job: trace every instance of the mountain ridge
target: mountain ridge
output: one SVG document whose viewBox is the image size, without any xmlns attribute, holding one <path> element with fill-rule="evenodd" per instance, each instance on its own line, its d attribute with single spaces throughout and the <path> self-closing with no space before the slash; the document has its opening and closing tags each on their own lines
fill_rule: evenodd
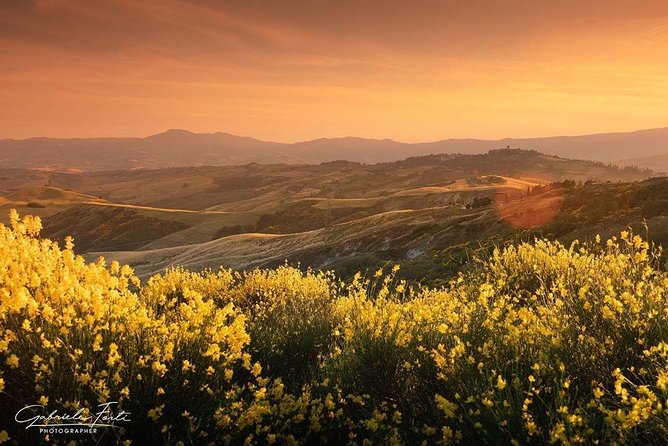
<svg viewBox="0 0 668 446">
<path fill-rule="evenodd" d="M 250 163 L 275 164 L 313 164 L 341 160 L 365 163 L 392 162 L 410 157 L 434 154 L 479 154 L 502 147 L 508 147 L 537 150 L 545 154 L 574 159 L 584 159 L 612 163 L 622 160 L 637 159 L 668 154 L 668 127 L 625 132 L 601 133 L 572 136 L 554 136 L 535 138 L 507 138 L 492 140 L 470 138 L 458 139 L 445 139 L 431 142 L 409 143 L 387 139 L 376 139 L 351 136 L 324 138 L 288 143 L 274 142 L 223 132 L 197 133 L 182 129 L 173 129 L 145 137 L 60 138 L 36 137 L 25 139 L 0 139 L 0 168 L 22 168 L 61 171 L 88 171 L 217 165 L 241 165 Z"/>
</svg>

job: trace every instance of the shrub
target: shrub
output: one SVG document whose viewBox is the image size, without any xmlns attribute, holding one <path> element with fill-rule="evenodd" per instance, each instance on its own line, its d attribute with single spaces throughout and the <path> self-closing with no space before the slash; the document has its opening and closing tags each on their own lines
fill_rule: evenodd
<svg viewBox="0 0 668 446">
<path fill-rule="evenodd" d="M 238 283 L 230 293 L 234 303 L 248 315 L 247 329 L 251 337 L 249 349 L 254 359 L 260 362 L 270 377 L 281 377 L 291 390 L 298 389 L 307 383 L 317 368 L 323 356 L 328 354 L 333 338 L 333 304 L 337 291 L 337 285 L 333 276 L 329 273 L 316 273 L 310 270 L 304 273 L 295 268 L 283 266 L 273 270 L 257 270 L 237 275 Z"/>
<path fill-rule="evenodd" d="M 119 410 L 131 411 L 133 422 L 121 430 L 121 438 L 141 438 L 148 442 L 161 442 L 176 437 L 211 435 L 216 424 L 214 415 L 234 401 L 233 395 L 241 391 L 234 378 L 243 368 L 250 369 L 250 358 L 244 349 L 250 340 L 245 330 L 245 318 L 230 304 L 220 307 L 210 299 L 193 290 L 185 291 L 180 299 L 166 297 L 159 302 L 143 298 L 129 289 L 140 284 L 129 267 L 114 262 L 107 268 L 103 260 L 90 265 L 73 253 L 71 239 L 62 250 L 56 243 L 35 238 L 40 228 L 39 219 L 29 217 L 19 220 L 17 213 L 11 213 L 11 228 L 0 226 L 0 282 L 2 289 L 0 304 L 0 356 L 4 408 L 16 409 L 17 402 L 49 404 L 49 408 L 75 412 L 80 408 L 96 409 L 99 404 L 117 400 Z M 29 436 L 33 431 L 23 431 L 20 435 Z"/>
<path fill-rule="evenodd" d="M 102 261 L 90 264 L 74 254 L 70 238 L 63 247 L 38 237 L 40 220 L 12 213 L 10 228 L 0 225 L 0 405 L 9 414 L 24 404 L 45 404 L 51 411 L 83 408 L 114 400 L 132 415 L 132 421 L 105 437 L 79 437 L 78 442 L 114 444 L 128 439 L 143 444 L 549 444 L 665 444 L 668 440 L 668 275 L 659 266 L 660 251 L 627 231 L 607 242 L 569 245 L 541 240 L 498 249 L 440 289 L 406 289 L 406 284 L 380 270 L 369 280 L 357 275 L 350 285 L 343 285 L 331 274 L 284 267 L 240 273 L 224 269 L 197 273 L 174 268 L 141 284 L 129 267 Z M 46 439 L 11 424 L 3 417 L 0 436 L 30 444 Z M 67 437 L 50 437 L 49 443 L 67 443 Z"/>
</svg>

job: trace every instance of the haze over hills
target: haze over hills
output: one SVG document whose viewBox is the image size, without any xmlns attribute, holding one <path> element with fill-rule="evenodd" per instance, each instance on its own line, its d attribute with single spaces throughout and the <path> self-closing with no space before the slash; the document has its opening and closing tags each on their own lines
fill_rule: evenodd
<svg viewBox="0 0 668 446">
<path fill-rule="evenodd" d="M 562 205 L 563 197 L 569 197 L 568 205 L 579 209 L 583 194 L 588 197 L 595 186 L 614 188 L 650 177 L 652 172 L 631 167 L 620 168 L 599 162 L 567 159 L 526 150 L 496 149 L 480 155 L 426 155 L 388 163 L 366 164 L 337 160 L 316 165 L 294 164 L 256 164 L 68 173 L 17 169 L 0 170 L 0 207 L 4 221 L 10 208 L 43 217 L 43 235 L 59 240 L 73 234 L 77 251 L 93 261 L 98 255 L 131 263 L 143 277 L 166 267 L 180 265 L 195 269 L 222 265 L 242 269 L 279 264 L 286 260 L 316 267 L 351 271 L 393 260 L 415 265 L 415 278 L 427 269 L 446 263 L 438 253 L 466 243 L 480 242 L 517 233 L 514 226 L 547 224 Z M 629 223 L 622 211 L 616 226 Z M 569 224 L 579 218 L 578 210 L 574 217 L 562 217 Z M 576 187 L 577 182 L 594 181 L 588 186 Z M 557 191 L 544 187 L 557 181 Z M 600 198 L 605 207 L 612 203 L 609 198 Z M 625 207 L 633 211 L 635 201 Z"/>
<path fill-rule="evenodd" d="M 0 168 L 41 169 L 66 172 L 215 165 L 241 165 L 253 162 L 268 164 L 284 163 L 293 164 L 314 164 L 337 160 L 344 160 L 367 163 L 390 162 L 413 156 L 444 153 L 478 154 L 500 147 L 531 149 L 561 157 L 609 162 L 668 154 L 668 127 L 624 133 L 611 133 L 577 136 L 561 136 L 541 138 L 510 138 L 498 140 L 452 139 L 426 143 L 404 143 L 386 139 L 344 138 L 325 138 L 295 143 L 268 142 L 221 132 L 202 134 L 181 130 L 173 130 L 143 138 L 33 138 L 22 140 L 0 139 Z M 649 162 L 638 161 L 645 167 L 657 168 Z M 668 170 L 668 166 L 661 164 L 659 170 Z"/>
<path fill-rule="evenodd" d="M 668 152 L 663 154 L 641 157 L 637 157 L 621 160 L 614 163 L 621 166 L 636 166 L 640 168 L 646 168 L 651 169 L 658 172 L 668 172 Z"/>
<path fill-rule="evenodd" d="M 476 155 L 432 155 L 408 158 L 400 161 L 367 165 L 348 161 L 340 161 L 311 165 L 251 164 L 236 166 L 177 167 L 164 169 L 93 172 L 83 174 L 41 173 L 43 184 L 101 198 L 110 202 L 151 207 L 199 211 L 256 212 L 276 207 L 280 203 L 293 200 L 320 199 L 366 199 L 430 187 L 449 187 L 455 182 L 482 175 L 498 175 L 520 179 L 527 178 L 535 184 L 562 180 L 633 181 L 649 177 L 652 172 L 629 168 L 622 169 L 605 165 L 599 162 L 574 160 L 545 155 L 539 152 L 513 149 L 499 149 Z M 17 175 L 8 172 L 0 183 L 0 189 L 6 180 L 15 189 L 12 178 Z"/>
</svg>

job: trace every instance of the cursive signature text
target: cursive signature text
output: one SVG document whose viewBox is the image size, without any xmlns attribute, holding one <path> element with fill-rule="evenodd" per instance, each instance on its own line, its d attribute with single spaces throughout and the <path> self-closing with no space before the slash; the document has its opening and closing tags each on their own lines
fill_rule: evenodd
<svg viewBox="0 0 668 446">
<path fill-rule="evenodd" d="M 118 427 L 114 423 L 130 421 L 130 413 L 122 410 L 116 413 L 112 410 L 112 406 L 118 404 L 118 402 L 113 401 L 98 405 L 99 410 L 93 414 L 85 415 L 86 411 L 83 408 L 74 413 L 60 413 L 56 410 L 49 412 L 46 406 L 42 405 L 32 405 L 26 406 L 19 410 L 15 415 L 15 422 L 26 425 L 25 429 L 47 425 L 51 427 L 77 426 L 88 427 L 109 427 L 113 428 Z"/>
</svg>

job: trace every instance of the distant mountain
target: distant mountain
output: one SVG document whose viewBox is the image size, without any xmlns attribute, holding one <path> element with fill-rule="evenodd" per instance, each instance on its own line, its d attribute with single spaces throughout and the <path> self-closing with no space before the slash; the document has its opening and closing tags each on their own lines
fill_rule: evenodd
<svg viewBox="0 0 668 446">
<path fill-rule="evenodd" d="M 325 138 L 289 144 L 264 141 L 220 132 L 204 134 L 193 133 L 185 130 L 173 130 L 143 138 L 33 138 L 22 140 L 0 139 L 0 168 L 25 168 L 61 171 L 88 171 L 216 165 L 241 165 L 251 163 L 273 164 L 277 163 L 298 164 L 314 164 L 337 160 L 344 160 L 367 163 L 390 162 L 413 156 L 446 153 L 478 154 L 502 147 L 533 149 L 555 156 L 610 162 L 618 160 L 668 154 L 668 128 L 663 128 L 625 133 L 613 133 L 577 136 L 491 140 L 465 139 L 450 139 L 427 143 L 404 143 L 386 139 L 381 140 L 350 137 L 342 138 Z"/>
<path fill-rule="evenodd" d="M 163 133 L 143 138 L 75 138 L 69 139 L 47 138 L 33 138 L 22 140 L 0 140 L 0 168 L 35 168 L 60 171 L 87 171 L 208 165 L 233 165 L 263 161 L 274 152 L 278 152 L 283 145 L 222 133 L 198 134 L 183 130 L 170 130 Z"/>
</svg>

